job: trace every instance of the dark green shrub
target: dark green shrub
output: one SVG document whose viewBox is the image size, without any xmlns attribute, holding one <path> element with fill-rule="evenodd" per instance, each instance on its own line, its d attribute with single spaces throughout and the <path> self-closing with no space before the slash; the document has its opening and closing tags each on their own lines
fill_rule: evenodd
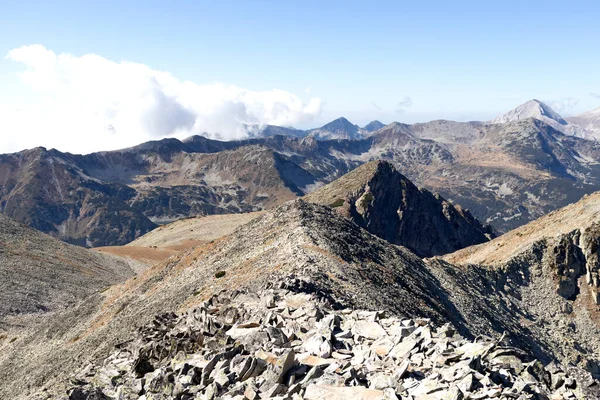
<svg viewBox="0 0 600 400">
<path fill-rule="evenodd" d="M 362 208 L 366 208 L 374 199 L 374 196 L 369 192 L 364 195 L 362 201 L 361 199 L 361 204 Z"/>
<path fill-rule="evenodd" d="M 221 278 L 225 276 L 226 274 L 226 272 L 224 271 L 219 271 L 215 273 L 215 278 Z"/>
<path fill-rule="evenodd" d="M 340 207 L 344 204 L 344 200 L 342 199 L 338 199 L 331 203 L 330 206 L 331 208 L 335 208 Z"/>
</svg>

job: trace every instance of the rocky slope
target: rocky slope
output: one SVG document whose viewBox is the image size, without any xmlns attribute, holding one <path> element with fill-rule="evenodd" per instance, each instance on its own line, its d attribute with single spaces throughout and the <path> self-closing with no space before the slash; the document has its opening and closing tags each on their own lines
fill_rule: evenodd
<svg viewBox="0 0 600 400">
<path fill-rule="evenodd" d="M 159 227 L 153 230 L 124 246 L 108 246 L 96 248 L 93 250 L 139 261 L 148 265 L 152 265 L 176 254 L 196 246 L 208 243 L 231 233 L 238 227 L 256 218 L 264 212 L 214 215 L 182 219 Z"/>
<path fill-rule="evenodd" d="M 154 317 L 165 313 L 190 311 L 189 315 L 203 314 L 202 302 L 216 295 L 232 298 L 241 291 L 255 296 L 265 290 L 283 288 L 296 294 L 307 293 L 337 309 L 345 308 L 386 312 L 399 318 L 430 318 L 434 327 L 450 321 L 460 335 L 471 340 L 482 334 L 500 338 L 504 333 L 507 343 L 535 356 L 545 364 L 555 359 L 566 366 L 570 362 L 597 374 L 596 368 L 600 331 L 589 309 L 574 310 L 578 305 L 557 291 L 557 272 L 565 269 L 538 268 L 534 262 L 537 255 L 545 253 L 560 265 L 564 253 L 541 246 L 503 269 L 467 264 L 457 267 L 442 259 L 431 259 L 426 263 L 406 249 L 377 238 L 329 208 L 299 200 L 287 203 L 240 227 L 231 235 L 188 251 L 154 266 L 135 278 L 89 297 L 85 303 L 56 315 L 3 344 L 0 353 L 0 398 L 24 399 L 53 397 L 74 386 L 69 380 L 90 363 L 97 366 L 118 363 L 127 369 L 129 343 L 147 336 L 135 335 L 135 330 L 153 322 Z M 485 389 L 509 391 L 522 373 L 519 363 L 530 359 L 517 357 L 504 375 L 509 383 L 484 384 Z M 482 371 L 474 364 L 474 378 L 481 383 L 485 373 L 493 373 L 494 357 L 482 361 Z M 406 391 L 412 388 L 412 379 L 436 381 L 436 371 L 425 369 L 422 375 L 408 375 Z M 118 370 L 108 379 L 116 391 L 120 382 L 132 382 Z M 174 329 L 178 317 L 162 316 L 156 322 Z M 115 345 L 124 350 L 123 360 L 107 359 Z M 208 323 L 207 328 L 217 334 L 220 325 Z M 223 310 L 233 325 L 236 311 L 227 312 Z M 176 329 L 177 334 L 185 343 L 186 333 Z M 550 388 L 538 379 L 540 391 Z M 196 347 L 194 351 L 209 355 L 206 350 Z M 559 390 L 564 384 L 553 384 L 552 390 Z M 22 373 L 22 365 L 27 365 L 27 375 Z M 153 367 L 163 365 L 150 360 Z M 208 379 L 216 379 L 207 371 Z M 565 390 L 574 388 L 570 382 Z M 218 352 L 220 347 L 208 347 Z M 85 373 L 95 374 L 94 368 Z M 222 362 L 215 373 L 222 370 Z"/>
<path fill-rule="evenodd" d="M 395 244 L 404 246 L 423 257 L 446 254 L 471 245 L 488 241 L 493 235 L 491 228 L 482 226 L 467 210 L 463 210 L 459 205 L 453 205 L 442 198 L 426 190 L 417 188 L 413 183 L 397 171 L 391 163 L 384 161 L 375 161 L 363 165 L 331 183 L 306 196 L 306 200 L 335 208 L 338 212 L 375 235 Z"/>
<path fill-rule="evenodd" d="M 207 243 L 232 233 L 235 229 L 264 214 L 264 211 L 251 213 L 213 215 L 190 218 L 179 220 L 169 224 L 161 226 L 139 238 L 127 244 L 126 247 L 153 247 L 162 248 L 185 249 Z"/>
<path fill-rule="evenodd" d="M 581 352 L 580 359 L 587 363 L 589 369 L 598 373 L 600 369 L 596 358 L 591 355 L 599 353 L 600 349 L 593 339 L 598 335 L 598 319 L 600 308 L 600 283 L 597 278 L 600 265 L 598 256 L 600 235 L 600 193 L 595 193 L 574 204 L 549 214 L 533 222 L 484 244 L 464 249 L 444 257 L 445 261 L 460 265 L 478 265 L 491 271 L 501 271 L 503 277 L 496 284 L 511 294 L 511 301 L 516 308 L 529 310 L 523 317 L 523 325 L 540 336 L 551 328 L 556 335 L 562 335 Z"/>
<path fill-rule="evenodd" d="M 484 338 L 473 342 L 463 339 L 449 324 L 437 328 L 424 319 L 411 320 L 387 315 L 383 312 L 350 309 L 334 310 L 331 305 L 311 294 L 300 294 L 284 289 L 272 289 L 256 293 L 238 292 L 213 296 L 198 307 L 180 315 L 171 313 L 159 316 L 136 332 L 135 339 L 118 347 L 102 364 L 89 364 L 79 372 L 72 388 L 68 390 L 70 399 L 97 397 L 107 399 L 168 398 L 191 399 L 197 398 L 250 399 L 278 397 L 292 399 L 454 399 L 515 398 L 522 396 L 559 399 L 595 397 L 598 393 L 590 376 L 574 368 L 553 363 L 545 367 L 522 350 Z"/>
<path fill-rule="evenodd" d="M 39 314 L 63 309 L 77 304 L 83 299 L 93 293 L 134 276 L 138 265 L 119 258 L 95 253 L 77 246 L 67 244 L 6 217 L 0 214 L 0 335 L 6 339 L 5 330 L 15 323 L 15 318 L 33 314 Z"/>
</svg>

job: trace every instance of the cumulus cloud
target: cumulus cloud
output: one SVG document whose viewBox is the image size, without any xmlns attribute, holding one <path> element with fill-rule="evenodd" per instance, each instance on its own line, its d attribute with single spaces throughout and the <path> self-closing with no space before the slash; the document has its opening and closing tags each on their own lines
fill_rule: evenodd
<svg viewBox="0 0 600 400">
<path fill-rule="evenodd" d="M 405 112 L 407 108 L 409 108 L 413 105 L 413 101 L 411 97 L 407 96 L 404 96 L 402 100 L 398 102 L 398 103 L 395 110 L 394 110 L 397 114 L 401 114 Z"/>
<path fill-rule="evenodd" d="M 579 104 L 579 100 L 571 97 L 566 97 L 568 98 L 564 98 L 556 100 L 551 100 L 547 102 L 550 107 L 559 113 L 563 113 L 571 111 L 574 108 Z"/>
<path fill-rule="evenodd" d="M 592 97 L 597 98 L 595 99 L 600 99 L 600 94 L 593 92 L 591 92 L 590 95 Z"/>
<path fill-rule="evenodd" d="M 11 50 L 6 57 L 19 67 L 20 93 L 6 101 L 0 100 L 0 129 L 11 137 L 0 142 L 0 153 L 38 146 L 55 147 L 61 150 L 76 152 L 89 152 L 104 149 L 113 149 L 137 144 L 146 140 L 167 137 L 184 137 L 199 133 L 228 140 L 246 137 L 245 126 L 269 124 L 291 126 L 311 121 L 321 113 L 322 103 L 319 98 L 311 98 L 305 102 L 297 95 L 278 89 L 255 91 L 223 83 L 200 84 L 179 79 L 167 72 L 155 70 L 146 65 L 130 62 L 116 62 L 94 54 L 79 56 L 68 54 L 58 54 L 40 45 L 30 45 Z"/>
</svg>

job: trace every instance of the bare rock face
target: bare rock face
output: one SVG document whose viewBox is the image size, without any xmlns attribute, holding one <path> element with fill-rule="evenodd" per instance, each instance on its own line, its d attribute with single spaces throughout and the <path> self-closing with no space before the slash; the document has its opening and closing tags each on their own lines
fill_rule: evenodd
<svg viewBox="0 0 600 400">
<path fill-rule="evenodd" d="M 102 181 L 89 176 L 78 166 L 72 155 L 42 148 L 38 148 L 13 154 L 0 155 L 0 209 L 3 214 L 32 227 L 68 242 L 88 247 L 109 244 L 124 244 L 153 229 L 157 226 L 141 212 L 130 207 L 129 203 L 135 196 L 135 190 L 124 184 Z"/>
<path fill-rule="evenodd" d="M 420 189 L 398 171 L 391 163 L 384 161 L 376 161 L 361 166 L 344 176 L 307 196 L 307 200 L 333 207 L 339 212 L 370 232 L 392 243 L 404 246 L 423 257 L 429 257 L 449 253 L 468 246 L 488 241 L 493 235 L 492 229 L 481 225 L 469 212 L 424 189 Z"/>
</svg>

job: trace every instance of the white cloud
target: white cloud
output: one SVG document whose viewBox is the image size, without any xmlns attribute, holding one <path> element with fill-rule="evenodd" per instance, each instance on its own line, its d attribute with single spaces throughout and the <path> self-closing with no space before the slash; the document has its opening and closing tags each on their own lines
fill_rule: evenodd
<svg viewBox="0 0 600 400">
<path fill-rule="evenodd" d="M 201 84 L 180 80 L 169 73 L 155 70 L 143 64 L 128 62 L 115 62 L 94 54 L 79 56 L 68 54 L 57 54 L 40 45 L 31 45 L 11 50 L 6 57 L 24 68 L 19 73 L 21 93 L 17 93 L 4 103 L 0 102 L 0 132 L 9 138 L 0 140 L 0 153 L 38 146 L 52 147 L 71 152 L 87 152 L 131 146 L 147 140 L 173 136 L 181 138 L 194 134 L 208 132 L 211 136 L 226 139 L 242 138 L 246 136 L 243 126 L 247 124 L 272 124 L 289 126 L 309 122 L 321 113 L 322 103 L 319 98 L 311 98 L 305 103 L 298 96 L 283 90 L 254 91 L 222 83 Z"/>
<path fill-rule="evenodd" d="M 370 103 L 373 108 L 378 111 L 382 111 L 384 109 L 376 103 L 374 102 L 372 102 Z"/>
<path fill-rule="evenodd" d="M 402 100 L 398 102 L 398 103 L 395 110 L 394 110 L 397 114 L 401 114 L 405 112 L 406 108 L 410 108 L 413 104 L 413 102 L 412 98 L 408 96 L 404 96 Z"/>
<path fill-rule="evenodd" d="M 567 98 L 562 98 L 554 100 L 547 101 L 547 104 L 553 109 L 559 113 L 567 113 L 574 109 L 579 103 L 579 100 L 571 97 L 565 97 Z"/>
</svg>

